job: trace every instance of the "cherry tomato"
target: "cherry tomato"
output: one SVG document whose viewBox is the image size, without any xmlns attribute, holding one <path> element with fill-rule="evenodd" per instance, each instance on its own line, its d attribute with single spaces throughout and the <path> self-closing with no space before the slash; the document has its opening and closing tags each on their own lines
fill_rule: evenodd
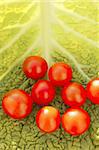
<svg viewBox="0 0 99 150">
<path fill-rule="evenodd" d="M 23 66 L 23 70 L 26 75 L 28 78 L 37 79 L 44 77 L 45 73 L 46 74 L 48 67 L 47 62 L 45 61 L 46 60 L 39 56 L 31 56 L 29 57 L 24 61 Z"/>
<path fill-rule="evenodd" d="M 54 100 L 55 94 L 55 90 L 50 81 L 44 80 L 39 80 L 39 81 L 35 83 L 32 89 L 32 95 L 33 101 L 39 105 L 48 105 L 51 101 L 52 103 L 53 98 Z"/>
<path fill-rule="evenodd" d="M 59 111 L 55 108 L 51 106 L 46 106 L 42 108 L 38 111 L 38 112 L 36 116 L 36 123 L 39 129 L 43 131 L 44 132 L 50 133 L 58 129 L 60 124 L 60 115 Z"/>
<path fill-rule="evenodd" d="M 87 91 L 87 97 L 95 104 L 99 104 L 99 78 L 96 78 L 92 80 L 87 84 L 87 89 L 86 87 Z"/>
<path fill-rule="evenodd" d="M 31 113 L 32 109 L 32 105 L 33 103 L 31 97 L 24 91 L 19 89 L 15 89 L 10 91 L 4 96 L 2 103 L 2 106 L 5 113 L 11 117 L 15 119 L 21 119 L 26 117 Z"/>
<path fill-rule="evenodd" d="M 62 93 L 62 98 L 65 104 L 69 105 L 70 106 L 80 106 L 84 104 L 86 100 L 86 92 L 82 85 L 78 83 L 74 82 L 69 83 L 67 86 L 66 86 L 63 88 Z"/>
<path fill-rule="evenodd" d="M 50 68 L 48 73 L 50 81 L 51 81 L 53 85 L 58 86 L 62 86 L 69 82 L 71 80 L 72 76 L 72 71 L 71 67 L 67 64 L 63 63 L 57 63 L 55 64 Z"/>
<path fill-rule="evenodd" d="M 84 110 L 78 107 L 73 107 L 68 109 L 67 109 L 65 113 L 63 114 L 62 119 L 62 125 L 65 131 L 72 135 L 76 136 L 81 134 L 85 132 L 87 129 L 88 131 L 88 129 L 90 125 L 90 117 L 88 113 Z"/>
</svg>

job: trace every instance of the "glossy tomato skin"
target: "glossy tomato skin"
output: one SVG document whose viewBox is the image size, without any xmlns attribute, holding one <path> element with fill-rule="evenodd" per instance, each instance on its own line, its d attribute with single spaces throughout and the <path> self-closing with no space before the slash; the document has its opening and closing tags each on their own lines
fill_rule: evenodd
<svg viewBox="0 0 99 150">
<path fill-rule="evenodd" d="M 64 103 L 70 106 L 80 106 L 84 104 L 86 100 L 86 91 L 82 85 L 76 82 L 72 82 L 70 83 L 63 88 L 62 91 L 61 96 L 62 94 L 62 98 L 64 102 Z"/>
<path fill-rule="evenodd" d="M 12 90 L 7 93 L 6 94 L 3 99 L 2 103 L 2 107 L 5 113 L 11 117 L 15 119 L 21 119 L 26 117 L 30 114 L 32 110 L 32 106 L 33 102 L 30 96 L 24 91 L 20 89 L 15 89 L 13 90 Z"/>
<path fill-rule="evenodd" d="M 67 64 L 59 62 L 59 63 L 54 64 L 49 70 L 48 74 L 49 78 L 53 85 L 58 86 L 63 86 L 69 82 L 72 78 L 72 68 Z"/>
<path fill-rule="evenodd" d="M 53 132 L 59 128 L 60 124 L 60 115 L 59 111 L 55 108 L 51 106 L 46 106 L 42 108 L 38 111 L 38 112 L 36 116 L 36 123 L 39 129 L 44 132 L 49 133 Z"/>
<path fill-rule="evenodd" d="M 68 109 L 67 109 L 65 113 L 63 114 L 62 119 L 62 125 L 65 131 L 74 136 L 77 136 L 83 133 L 88 130 L 88 129 L 90 125 L 90 117 L 88 113 L 84 110 L 78 107 L 73 107 Z"/>
<path fill-rule="evenodd" d="M 99 104 L 99 78 L 96 78 L 92 80 L 87 84 L 87 89 L 86 87 L 87 92 L 87 96 L 89 99 L 90 100 L 95 104 Z"/>
<path fill-rule="evenodd" d="M 29 57 L 24 61 L 23 66 L 23 70 L 27 77 L 29 78 L 36 79 L 36 80 L 40 78 L 44 77 L 45 73 L 46 74 L 48 67 L 46 60 L 39 56 L 31 56 Z"/>
<path fill-rule="evenodd" d="M 53 98 L 54 100 L 55 94 L 55 90 L 53 86 L 50 81 L 44 80 L 40 80 L 38 81 L 34 84 L 34 85 L 32 89 L 32 93 L 31 93 L 33 101 L 37 104 L 40 105 L 48 105 L 51 101 L 52 103 Z"/>
</svg>

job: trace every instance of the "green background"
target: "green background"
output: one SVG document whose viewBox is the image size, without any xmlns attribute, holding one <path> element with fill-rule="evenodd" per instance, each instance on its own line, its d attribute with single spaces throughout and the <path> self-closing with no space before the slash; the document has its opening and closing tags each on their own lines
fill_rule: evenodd
<svg viewBox="0 0 99 150">
<path fill-rule="evenodd" d="M 36 125 L 35 120 L 35 116 L 40 107 L 33 105 L 33 110 L 31 115 L 24 119 L 19 121 L 12 119 L 3 113 L 1 105 L 3 95 L 8 91 L 15 88 L 21 88 L 30 93 L 31 88 L 35 81 L 26 78 L 21 69 L 22 63 L 25 58 L 30 55 L 38 55 L 43 56 L 47 60 L 50 65 L 56 62 L 62 61 L 67 63 L 71 65 L 73 69 L 73 80 L 83 84 L 84 88 L 90 79 L 95 77 L 99 77 L 99 57 L 98 34 L 98 23 L 99 19 L 98 14 L 99 3 L 98 0 L 51 0 L 38 0 L 34 1 L 30 0 L 0 0 L 0 150 L 99 150 L 99 106 L 91 104 L 91 102 L 87 100 L 86 104 L 84 104 L 83 108 L 88 111 L 91 117 L 91 125 L 88 131 L 82 135 L 78 137 L 73 137 L 66 133 L 64 131 L 61 126 L 57 131 L 51 134 L 47 134 L 40 132 Z M 60 110 L 61 116 L 68 106 L 64 105 L 61 99 L 60 94 L 60 89 L 56 89 L 57 93 L 55 100 L 50 104 Z"/>
</svg>

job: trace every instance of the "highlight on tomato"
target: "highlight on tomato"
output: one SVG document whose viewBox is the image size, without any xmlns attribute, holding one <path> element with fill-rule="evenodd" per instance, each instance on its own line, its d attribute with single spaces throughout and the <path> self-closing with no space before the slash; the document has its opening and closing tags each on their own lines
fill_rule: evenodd
<svg viewBox="0 0 99 150">
<path fill-rule="evenodd" d="M 86 131 L 87 131 L 90 125 L 90 117 L 88 113 L 84 110 L 81 108 L 77 107 L 73 107 L 68 109 L 67 109 L 65 113 L 63 114 L 62 119 L 62 125 L 65 131 L 70 134 L 74 136 L 77 136 L 82 134 Z"/>
<path fill-rule="evenodd" d="M 39 105 L 47 105 L 52 102 L 55 96 L 55 90 L 53 86 L 50 81 L 44 80 L 40 80 L 36 82 L 33 86 L 31 96 L 32 94 L 32 98 L 35 103 Z"/>
<path fill-rule="evenodd" d="M 72 70 L 71 66 L 70 66 L 67 64 L 59 62 L 59 63 L 54 64 L 52 67 L 50 67 L 48 74 L 49 78 L 53 85 L 58 86 L 63 86 L 69 82 L 72 78 Z"/>
<path fill-rule="evenodd" d="M 60 115 L 59 111 L 55 108 L 51 106 L 46 106 L 42 108 L 38 111 L 38 112 L 36 116 L 36 123 L 39 129 L 44 132 L 49 133 L 56 131 L 59 127 L 60 125 Z"/>
<path fill-rule="evenodd" d="M 90 99 L 92 103 L 93 102 L 95 104 L 99 104 L 99 78 L 96 78 L 90 81 L 89 82 L 87 85 L 86 92 L 87 90 L 87 96 L 89 99 L 89 101 Z"/>
<path fill-rule="evenodd" d="M 48 67 L 47 63 L 45 59 L 39 56 L 28 56 L 30 57 L 26 58 L 23 64 L 23 70 L 25 74 L 28 78 L 36 79 L 36 80 L 41 78 L 44 77 L 47 71 Z"/>
<path fill-rule="evenodd" d="M 32 109 L 33 102 L 29 94 L 24 91 L 20 89 L 15 89 L 13 90 L 12 90 L 5 94 L 5 95 L 2 101 L 2 107 L 5 113 L 11 117 L 15 119 L 21 119 L 26 117 L 31 113 Z"/>
<path fill-rule="evenodd" d="M 62 91 L 61 95 L 64 102 L 66 104 L 70 106 L 80 106 L 84 104 L 86 100 L 86 92 L 83 86 L 80 84 L 76 82 L 72 82 L 70 83 L 63 88 Z"/>
</svg>

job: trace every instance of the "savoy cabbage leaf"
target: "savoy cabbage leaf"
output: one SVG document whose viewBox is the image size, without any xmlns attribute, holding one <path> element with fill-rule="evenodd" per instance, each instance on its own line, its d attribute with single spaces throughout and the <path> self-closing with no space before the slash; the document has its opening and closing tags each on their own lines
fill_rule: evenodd
<svg viewBox="0 0 99 150">
<path fill-rule="evenodd" d="M 51 134 L 47 134 L 40 132 L 36 126 L 35 119 L 35 115 L 40 108 L 34 104 L 32 114 L 25 119 L 20 121 L 14 120 L 9 117 L 3 113 L 1 105 L 3 95 L 8 91 L 15 88 L 21 88 L 25 90 L 30 93 L 32 85 L 35 81 L 26 78 L 26 77 L 22 71 L 22 63 L 24 59 L 28 56 L 33 55 L 39 55 L 44 57 L 48 61 L 49 66 L 56 62 L 62 61 L 67 63 L 71 65 L 73 69 L 73 80 L 83 84 L 85 86 L 91 78 L 99 76 L 99 62 L 98 29 L 98 8 L 99 2 L 94 0 L 19 0 L 0 0 L 0 66 L 0 150 L 84 150 L 99 150 L 99 106 L 95 105 L 88 101 L 86 103 L 83 107 L 86 111 L 87 110 L 91 117 L 91 124 L 90 128 L 87 132 L 82 135 L 78 137 L 73 137 L 63 131 L 62 126 L 55 132 Z M 55 100 L 50 104 L 60 110 L 61 115 L 63 114 L 67 107 L 62 101 L 60 95 L 60 89 L 57 89 L 57 94 Z"/>
</svg>

